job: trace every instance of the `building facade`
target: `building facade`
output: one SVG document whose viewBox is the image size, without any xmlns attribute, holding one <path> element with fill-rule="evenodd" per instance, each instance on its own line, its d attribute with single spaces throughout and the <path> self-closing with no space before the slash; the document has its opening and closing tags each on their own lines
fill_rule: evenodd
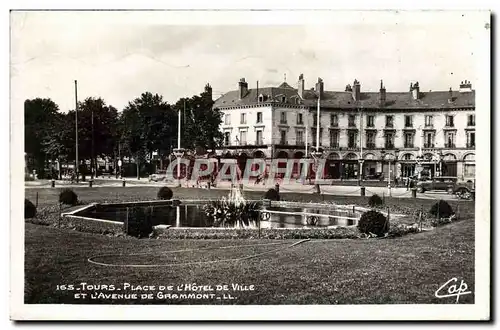
<svg viewBox="0 0 500 330">
<path fill-rule="evenodd" d="M 248 158 L 265 158 L 269 162 L 274 158 L 298 159 L 312 156 L 324 158 L 326 163 L 324 176 L 334 180 L 365 179 L 401 178 L 411 176 L 452 176 L 462 180 L 473 180 L 475 176 L 475 93 L 469 81 L 462 81 L 457 90 L 422 92 L 418 82 L 411 83 L 407 92 L 387 92 L 381 80 L 379 92 L 362 92 L 360 83 L 356 80 L 343 91 L 325 91 L 323 79 L 319 78 L 314 88 L 305 89 L 305 79 L 300 74 L 296 89 L 285 82 L 281 86 L 249 89 L 245 79 L 241 79 L 236 90 L 226 93 L 216 100 L 214 106 L 222 111 L 224 116 L 221 128 L 225 138 L 224 144 L 217 152 L 220 156 L 237 158 L 241 168 Z M 298 174 L 298 168 L 293 171 Z"/>
</svg>

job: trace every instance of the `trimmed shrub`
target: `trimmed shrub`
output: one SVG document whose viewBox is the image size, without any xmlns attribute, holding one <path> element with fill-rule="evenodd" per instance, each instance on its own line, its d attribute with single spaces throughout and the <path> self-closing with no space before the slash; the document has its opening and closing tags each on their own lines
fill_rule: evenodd
<svg viewBox="0 0 500 330">
<path fill-rule="evenodd" d="M 360 232 L 366 234 L 376 234 L 379 238 L 389 231 L 389 222 L 386 217 L 381 213 L 375 210 L 371 210 L 364 213 L 363 214 L 360 219 L 357 226 Z"/>
<path fill-rule="evenodd" d="M 31 200 L 25 199 L 25 219 L 32 218 L 34 218 L 36 214 L 36 209 L 35 205 L 30 201 Z"/>
<path fill-rule="evenodd" d="M 270 188 L 265 194 L 264 198 L 267 199 L 274 201 L 279 201 L 280 199 L 279 193 L 273 188 Z"/>
<path fill-rule="evenodd" d="M 161 187 L 158 192 L 157 194 L 157 198 L 161 200 L 168 200 L 172 199 L 173 195 L 173 194 L 172 190 L 168 187 Z"/>
<path fill-rule="evenodd" d="M 139 238 L 148 238 L 153 231 L 152 216 L 152 210 L 149 208 L 147 209 L 143 207 L 133 207 L 129 210 L 128 219 L 128 223 L 126 222 L 123 224 L 126 226 L 125 231 L 128 235 Z"/>
<path fill-rule="evenodd" d="M 443 200 L 440 200 L 432 206 L 429 212 L 429 213 L 438 218 L 448 218 L 454 214 L 456 214 L 455 213 L 452 208 L 447 202 Z"/>
<path fill-rule="evenodd" d="M 78 198 L 76 193 L 72 190 L 68 188 L 62 190 L 59 195 L 59 202 L 63 204 L 74 206 L 77 205 L 78 201 Z"/>
<path fill-rule="evenodd" d="M 379 195 L 375 194 L 374 193 L 369 199 L 368 203 L 370 207 L 375 207 L 383 205 L 383 201 L 381 197 Z"/>
</svg>

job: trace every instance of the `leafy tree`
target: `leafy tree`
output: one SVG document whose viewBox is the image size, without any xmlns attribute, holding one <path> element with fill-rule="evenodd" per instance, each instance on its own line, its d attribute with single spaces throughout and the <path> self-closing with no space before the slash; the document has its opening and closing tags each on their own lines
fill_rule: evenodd
<svg viewBox="0 0 500 330">
<path fill-rule="evenodd" d="M 181 139 L 182 147 L 190 150 L 194 150 L 198 148 L 205 149 L 213 149 L 222 143 L 223 135 L 219 129 L 222 119 L 222 112 L 218 109 L 213 109 L 213 101 L 210 93 L 206 90 L 204 93 L 188 98 L 182 98 L 175 104 L 174 109 L 181 114 L 184 118 L 181 123 Z"/>
<path fill-rule="evenodd" d="M 47 160 L 47 154 L 44 148 L 44 142 L 50 137 L 54 130 L 57 119 L 57 115 L 59 108 L 57 104 L 48 98 L 36 98 L 31 100 L 27 99 L 24 104 L 25 110 L 25 151 L 34 162 L 34 167 L 38 173 L 43 174 L 45 167 L 45 163 Z"/>
<path fill-rule="evenodd" d="M 139 97 L 130 102 L 123 111 L 120 117 L 119 133 L 123 149 L 128 150 L 129 155 L 135 158 L 137 169 L 137 177 L 140 178 L 140 163 L 152 158 L 153 151 L 170 152 L 172 138 L 174 129 L 173 125 L 177 118 L 168 103 L 164 102 L 161 96 L 157 94 L 154 95 L 149 92 L 145 92 Z"/>
<path fill-rule="evenodd" d="M 117 139 L 117 128 L 118 114 L 117 109 L 112 106 L 108 106 L 102 98 L 94 98 L 90 97 L 79 103 L 78 120 L 79 159 L 91 159 L 91 168 L 96 168 L 96 161 L 97 157 L 113 157 Z"/>
</svg>

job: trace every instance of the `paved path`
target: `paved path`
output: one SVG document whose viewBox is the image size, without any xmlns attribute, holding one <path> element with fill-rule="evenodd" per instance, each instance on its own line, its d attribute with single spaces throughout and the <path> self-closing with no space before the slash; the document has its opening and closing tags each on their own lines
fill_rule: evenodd
<svg viewBox="0 0 500 330">
<path fill-rule="evenodd" d="M 371 187 L 367 186 L 365 189 L 365 195 L 370 196 L 375 194 L 400 198 L 412 198 L 411 191 L 400 187 L 388 189 L 387 187 Z M 321 190 L 322 194 L 348 196 L 360 196 L 361 192 L 361 187 L 357 186 L 331 185 L 321 185 Z M 289 192 L 311 194 L 316 192 L 315 186 L 306 184 L 305 186 L 298 181 L 293 183 L 281 184 L 279 188 L 281 192 Z M 151 182 L 147 179 L 138 180 L 134 178 L 126 178 L 126 187 L 155 187 L 168 186 L 173 187 L 177 186 L 177 182 Z M 456 200 L 456 197 L 445 192 L 427 192 L 425 193 L 417 193 L 417 198 L 430 199 Z M 109 179 L 95 179 L 93 183 L 93 187 L 122 187 L 123 179 L 117 179 L 111 178 Z M 265 191 L 270 188 L 274 188 L 275 184 L 264 184 L 244 183 L 242 188 L 246 191 Z M 29 189 L 38 188 L 49 188 L 51 184 L 50 180 L 37 180 L 25 182 L 25 188 Z M 88 187 L 90 183 L 86 182 L 72 183 L 68 181 L 56 181 L 55 188 L 69 187 Z M 231 188 L 231 182 L 221 182 L 215 187 L 211 189 L 223 190 L 227 190 Z M 193 187 L 197 187 L 196 183 L 192 182 L 185 182 L 181 185 L 186 188 Z"/>
</svg>

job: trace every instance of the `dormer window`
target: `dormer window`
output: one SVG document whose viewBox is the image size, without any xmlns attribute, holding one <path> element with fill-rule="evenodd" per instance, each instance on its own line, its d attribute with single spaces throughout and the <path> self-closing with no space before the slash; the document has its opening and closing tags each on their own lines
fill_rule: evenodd
<svg viewBox="0 0 500 330">
<path fill-rule="evenodd" d="M 258 101 L 260 102 L 264 102 L 264 98 L 265 99 L 263 94 L 260 94 L 258 97 Z"/>
<path fill-rule="evenodd" d="M 282 103 L 286 103 L 286 96 L 281 96 L 280 100 Z"/>
</svg>

